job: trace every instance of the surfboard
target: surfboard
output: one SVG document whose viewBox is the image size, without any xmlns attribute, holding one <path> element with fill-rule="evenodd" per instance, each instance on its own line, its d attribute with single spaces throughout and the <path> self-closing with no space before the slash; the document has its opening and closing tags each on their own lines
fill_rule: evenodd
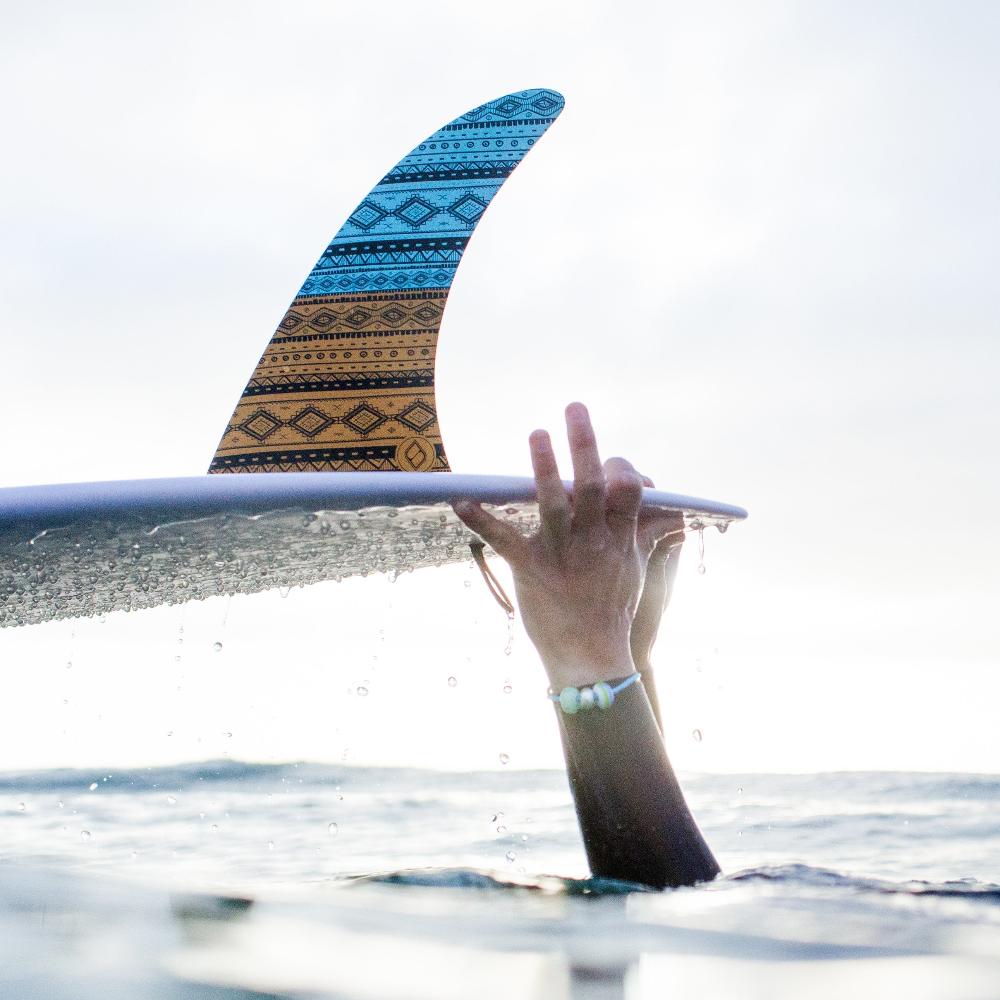
<svg viewBox="0 0 1000 1000">
<path fill-rule="evenodd" d="M 503 184 L 562 111 L 565 102 L 557 91 L 542 88 L 511 93 L 472 109 L 430 135 L 380 179 L 325 248 L 284 315 L 241 395 L 205 477 L 59 485 L 0 489 L 0 627 L 298 585 L 382 571 L 397 572 L 467 560 L 475 537 L 456 519 L 450 504 L 460 498 L 487 502 L 528 531 L 538 522 L 532 479 L 450 473 L 437 416 L 433 379 L 438 333 L 451 284 L 477 224 Z M 683 512 L 689 528 L 721 527 L 747 516 L 740 507 L 647 489 L 644 504 Z"/>
<path fill-rule="evenodd" d="M 299 586 L 379 572 L 392 573 L 471 560 L 469 545 L 476 537 L 455 517 L 450 504 L 461 498 L 482 501 L 527 532 L 538 523 L 531 478 L 431 473 L 295 473 L 197 477 L 0 488 L 0 627 L 35 624 L 51 620 L 146 608 L 217 596 Z M 741 507 L 653 490 L 644 490 L 643 505 L 681 511 L 689 528 L 722 527 L 747 515 Z"/>
</svg>

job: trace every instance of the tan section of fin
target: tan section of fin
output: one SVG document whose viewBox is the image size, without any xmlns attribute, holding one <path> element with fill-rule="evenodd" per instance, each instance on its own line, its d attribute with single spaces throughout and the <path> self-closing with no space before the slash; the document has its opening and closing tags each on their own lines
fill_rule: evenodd
<svg viewBox="0 0 1000 1000">
<path fill-rule="evenodd" d="M 296 300 L 287 311 L 245 389 L 215 454 L 211 473 L 270 471 L 448 471 L 438 423 L 434 390 L 434 366 L 438 330 L 447 290 L 316 297 Z"/>
</svg>

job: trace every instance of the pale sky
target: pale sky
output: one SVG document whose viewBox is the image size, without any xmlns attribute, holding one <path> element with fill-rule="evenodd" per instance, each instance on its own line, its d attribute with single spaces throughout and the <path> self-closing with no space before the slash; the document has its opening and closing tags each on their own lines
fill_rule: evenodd
<svg viewBox="0 0 1000 1000">
<path fill-rule="evenodd" d="M 663 488 L 745 505 L 752 518 L 709 542 L 704 577 L 689 551 L 660 657 L 671 756 L 689 770 L 892 768 L 1000 771 L 1000 573 L 998 439 L 1000 140 L 994 124 L 1000 88 L 1000 7 L 992 3 L 444 3 L 79 3 L 3 3 L 0 74 L 5 155 L 0 162 L 0 316 L 3 322 L 5 459 L 0 485 L 201 474 L 252 367 L 320 250 L 382 173 L 428 133 L 476 104 L 514 90 L 551 86 L 566 95 L 567 109 L 498 196 L 479 227 L 454 284 L 439 342 L 438 399 L 443 436 L 455 471 L 526 474 L 526 434 L 537 425 L 558 430 L 566 401 L 588 402 L 605 452 L 626 454 Z M 504 751 L 514 766 L 559 761 L 541 673 L 522 634 L 506 657 L 504 618 L 466 567 L 295 591 L 220 602 L 0 633 L 0 751 L 8 766 L 150 762 L 219 755 L 371 760 L 491 767 Z"/>
</svg>

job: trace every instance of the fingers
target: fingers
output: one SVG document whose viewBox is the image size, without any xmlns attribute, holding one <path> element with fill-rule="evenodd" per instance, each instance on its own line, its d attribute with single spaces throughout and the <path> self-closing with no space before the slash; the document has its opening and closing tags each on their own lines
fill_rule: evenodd
<svg viewBox="0 0 1000 1000">
<path fill-rule="evenodd" d="M 542 529 L 550 543 L 557 546 L 569 535 L 572 516 L 570 501 L 560 477 L 556 460 L 549 435 L 545 430 L 538 430 L 530 436 L 529 441 Z"/>
<path fill-rule="evenodd" d="M 651 560 L 664 560 L 669 557 L 672 551 L 680 548 L 685 538 L 685 530 L 683 516 L 679 511 L 670 511 L 659 509 L 644 511 L 639 519 L 638 538 L 641 546 L 647 551 L 652 552 Z"/>
<path fill-rule="evenodd" d="M 573 510 L 572 529 L 584 535 L 599 535 L 605 532 L 605 516 L 606 484 L 598 453 L 596 440 L 587 409 L 581 403 L 571 403 L 566 410 L 566 422 L 574 473 Z"/>
<path fill-rule="evenodd" d="M 606 514 L 608 527 L 613 537 L 624 546 L 635 545 L 637 522 L 642 494 L 643 480 L 628 460 L 618 457 L 607 460 L 604 464 L 604 473 L 607 481 Z"/>
<path fill-rule="evenodd" d="M 494 516 L 483 509 L 480 504 L 465 500 L 460 500 L 453 505 L 455 512 L 465 525 L 487 542 L 500 556 L 512 563 L 516 563 L 524 547 L 524 538 L 514 526 Z"/>
</svg>

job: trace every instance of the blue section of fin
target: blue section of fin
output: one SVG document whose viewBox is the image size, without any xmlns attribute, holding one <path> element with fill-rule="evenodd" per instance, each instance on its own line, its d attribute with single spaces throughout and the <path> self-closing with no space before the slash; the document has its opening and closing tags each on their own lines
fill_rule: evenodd
<svg viewBox="0 0 1000 1000">
<path fill-rule="evenodd" d="M 299 292 L 299 297 L 366 291 L 449 288 L 469 236 L 502 184 L 564 108 L 564 98 L 554 90 L 536 89 L 507 95 L 476 108 L 435 132 L 390 170 L 357 207 L 323 253 Z"/>
</svg>

